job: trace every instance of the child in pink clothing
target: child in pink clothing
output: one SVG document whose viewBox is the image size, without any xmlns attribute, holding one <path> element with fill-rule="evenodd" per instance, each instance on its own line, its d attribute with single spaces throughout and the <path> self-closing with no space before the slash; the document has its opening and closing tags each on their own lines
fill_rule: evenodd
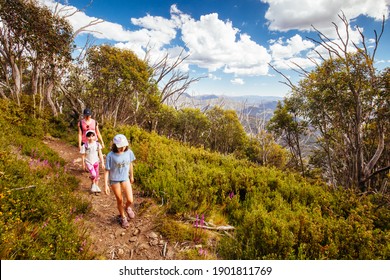
<svg viewBox="0 0 390 280">
<path fill-rule="evenodd" d="M 96 134 L 92 129 L 86 132 L 88 142 L 81 146 L 80 152 L 82 155 L 82 162 L 83 170 L 88 170 L 90 174 L 90 178 L 92 183 L 91 187 L 91 191 L 95 193 L 102 192 L 98 186 L 99 176 L 99 162 L 101 162 L 104 170 L 105 166 L 103 158 L 102 150 L 102 146 L 97 142 L 95 138 Z"/>
</svg>

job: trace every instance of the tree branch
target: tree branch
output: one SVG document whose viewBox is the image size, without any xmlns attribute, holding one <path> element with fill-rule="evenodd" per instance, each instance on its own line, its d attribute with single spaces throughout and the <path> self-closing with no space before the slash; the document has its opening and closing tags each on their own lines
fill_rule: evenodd
<svg viewBox="0 0 390 280">
<path fill-rule="evenodd" d="M 365 179 L 361 181 L 361 183 L 365 183 L 373 177 L 378 174 L 384 172 L 388 170 L 390 170 L 390 166 L 385 166 L 387 167 L 384 167 L 374 172 L 366 178 Z"/>
</svg>

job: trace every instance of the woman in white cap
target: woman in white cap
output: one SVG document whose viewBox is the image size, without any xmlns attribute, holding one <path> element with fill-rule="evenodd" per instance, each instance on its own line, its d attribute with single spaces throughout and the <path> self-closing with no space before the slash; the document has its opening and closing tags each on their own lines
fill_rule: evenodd
<svg viewBox="0 0 390 280">
<path fill-rule="evenodd" d="M 135 215 L 131 207 L 133 200 L 132 183 L 134 182 L 133 165 L 132 163 L 135 159 L 134 153 L 128 148 L 129 144 L 127 138 L 122 134 L 118 134 L 113 139 L 113 144 L 110 152 L 107 154 L 104 177 L 105 181 L 105 192 L 108 196 L 111 187 L 115 195 L 120 216 L 120 223 L 123 228 L 128 228 L 129 224 L 126 215 L 132 220 L 135 216 Z M 125 205 L 122 192 L 122 190 L 126 199 Z"/>
</svg>

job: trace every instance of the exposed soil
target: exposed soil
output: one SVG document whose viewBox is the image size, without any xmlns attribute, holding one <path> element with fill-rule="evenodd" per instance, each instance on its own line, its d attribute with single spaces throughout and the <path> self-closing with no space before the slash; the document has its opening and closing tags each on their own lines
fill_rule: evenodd
<svg viewBox="0 0 390 280">
<path fill-rule="evenodd" d="M 113 192 L 108 195 L 104 194 L 103 171 L 100 170 L 100 179 L 99 186 L 103 193 L 97 195 L 90 192 L 90 188 L 91 184 L 88 173 L 82 170 L 81 156 L 77 148 L 60 140 L 53 138 L 46 138 L 44 142 L 61 156 L 66 161 L 67 169 L 70 173 L 80 180 L 80 182 L 77 192 L 91 202 L 92 207 L 92 211 L 84 217 L 84 224 L 88 229 L 88 233 L 92 242 L 92 250 L 98 254 L 103 259 L 118 259 L 151 260 L 180 259 L 179 254 L 180 249 L 178 244 L 171 244 L 162 237 L 156 230 L 156 225 L 161 214 L 160 207 L 151 199 L 146 197 L 142 197 L 136 183 L 133 186 L 134 202 L 133 209 L 136 214 L 136 218 L 129 220 L 131 226 L 127 229 L 122 229 L 117 220 L 118 211 L 115 198 Z"/>
</svg>

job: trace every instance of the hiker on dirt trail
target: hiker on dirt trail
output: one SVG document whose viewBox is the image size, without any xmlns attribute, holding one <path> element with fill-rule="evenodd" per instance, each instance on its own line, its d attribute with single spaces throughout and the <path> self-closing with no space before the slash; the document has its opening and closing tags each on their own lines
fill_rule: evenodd
<svg viewBox="0 0 390 280">
<path fill-rule="evenodd" d="M 129 144 L 127 138 L 122 134 L 118 134 L 113 138 L 113 142 L 111 150 L 106 157 L 106 161 L 104 177 L 105 183 L 105 192 L 108 196 L 110 192 L 110 186 L 115 195 L 120 216 L 119 217 L 119 221 L 122 227 L 126 229 L 129 225 L 126 215 L 131 219 L 135 218 L 135 214 L 130 206 L 132 205 L 133 201 L 132 183 L 134 183 L 133 165 L 132 163 L 135 159 L 134 153 L 129 148 Z M 126 201 L 125 206 L 122 192 L 123 191 Z"/>
<path fill-rule="evenodd" d="M 81 146 L 80 152 L 82 155 L 82 164 L 83 170 L 89 171 L 90 175 L 91 183 L 91 192 L 96 194 L 101 192 L 101 191 L 98 185 L 99 181 L 99 163 L 101 162 L 103 170 L 105 167 L 102 151 L 102 145 L 96 141 L 96 134 L 94 130 L 87 130 L 86 135 L 88 141 Z"/>
<path fill-rule="evenodd" d="M 100 141 L 103 149 L 105 146 L 101 134 L 99 130 L 98 124 L 95 120 L 91 118 L 91 111 L 89 108 L 85 108 L 87 109 L 84 109 L 83 114 L 84 118 L 78 122 L 78 142 L 79 150 L 81 150 L 81 146 L 86 143 L 88 142 L 88 140 L 86 136 L 86 132 L 90 130 L 93 130 Z"/>
</svg>

